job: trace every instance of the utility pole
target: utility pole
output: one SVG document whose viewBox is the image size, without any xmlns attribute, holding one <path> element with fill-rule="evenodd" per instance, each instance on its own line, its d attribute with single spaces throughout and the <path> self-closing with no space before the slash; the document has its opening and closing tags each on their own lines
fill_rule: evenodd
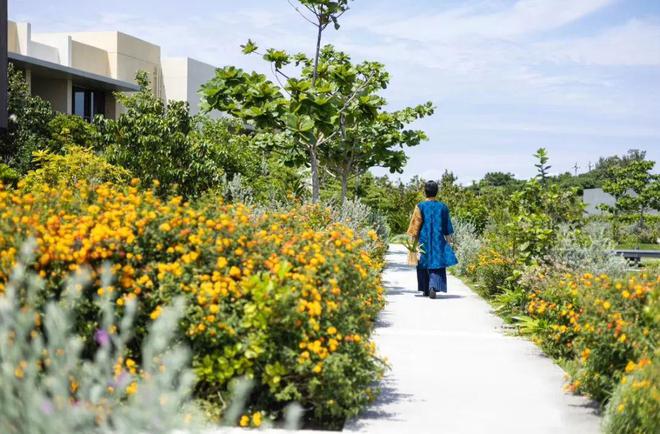
<svg viewBox="0 0 660 434">
<path fill-rule="evenodd" d="M 8 17 L 7 0 L 0 0 L 0 137 L 3 137 L 6 132 L 8 125 L 8 59 L 7 55 L 8 45 Z"/>
</svg>

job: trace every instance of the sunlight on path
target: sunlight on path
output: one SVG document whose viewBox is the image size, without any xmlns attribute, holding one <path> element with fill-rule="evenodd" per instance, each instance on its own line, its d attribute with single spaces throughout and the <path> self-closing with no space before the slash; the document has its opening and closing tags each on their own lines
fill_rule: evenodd
<svg viewBox="0 0 660 434">
<path fill-rule="evenodd" d="M 392 246 L 388 255 L 388 267 L 384 276 L 388 294 L 388 304 L 381 316 L 374 336 L 380 353 L 388 358 L 392 368 L 384 380 L 382 396 L 362 417 L 347 423 L 344 432 L 421 434 L 426 433 L 554 433 L 590 434 L 599 432 L 600 420 L 587 399 L 563 393 L 563 371 L 542 354 L 533 344 L 523 339 L 507 336 L 501 330 L 502 323 L 491 311 L 490 306 L 455 277 L 450 277 L 448 294 L 433 300 L 419 296 L 416 290 L 416 276 L 414 270 L 405 265 L 406 255 L 403 246 Z"/>
</svg>

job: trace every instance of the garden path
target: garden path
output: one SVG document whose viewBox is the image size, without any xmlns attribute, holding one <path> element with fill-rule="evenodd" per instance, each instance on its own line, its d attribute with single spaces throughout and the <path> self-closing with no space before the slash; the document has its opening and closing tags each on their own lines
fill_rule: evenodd
<svg viewBox="0 0 660 434">
<path fill-rule="evenodd" d="M 586 434 L 599 432 L 600 420 L 589 400 L 562 392 L 564 372 L 540 352 L 534 344 L 524 339 L 506 335 L 502 321 L 491 312 L 491 307 L 457 278 L 449 276 L 449 293 L 433 300 L 417 295 L 415 271 L 406 265 L 406 250 L 401 246 L 393 245 L 387 257 L 388 265 L 384 275 L 388 304 L 381 316 L 375 332 L 375 339 L 381 354 L 389 359 L 391 370 L 385 377 L 381 397 L 361 417 L 346 424 L 345 432 L 378 434 L 395 433 L 422 434 L 426 433 L 473 434 L 485 433 Z"/>
</svg>

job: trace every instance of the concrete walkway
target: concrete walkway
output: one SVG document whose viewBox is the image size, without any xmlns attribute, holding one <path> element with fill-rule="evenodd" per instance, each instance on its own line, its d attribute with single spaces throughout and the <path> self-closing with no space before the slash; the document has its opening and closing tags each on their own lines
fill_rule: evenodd
<svg viewBox="0 0 660 434">
<path fill-rule="evenodd" d="M 456 278 L 450 277 L 448 294 L 434 300 L 422 297 L 416 291 L 416 276 L 414 270 L 405 265 L 406 253 L 402 246 L 393 246 L 388 255 L 388 267 L 384 276 L 388 291 L 388 304 L 381 316 L 375 337 L 380 353 L 388 358 L 392 369 L 385 378 L 380 399 L 361 417 L 348 423 L 343 431 L 375 434 L 396 433 L 410 434 L 439 433 L 455 434 L 464 433 L 587 434 L 599 432 L 600 420 L 587 399 L 563 393 L 563 371 L 527 340 L 505 335 L 502 330 L 502 323 L 491 311 L 490 306 Z"/>
</svg>

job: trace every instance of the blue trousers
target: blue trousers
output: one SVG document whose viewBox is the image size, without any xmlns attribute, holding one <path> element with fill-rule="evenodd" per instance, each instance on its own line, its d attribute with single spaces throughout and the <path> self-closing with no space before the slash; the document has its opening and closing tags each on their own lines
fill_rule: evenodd
<svg viewBox="0 0 660 434">
<path fill-rule="evenodd" d="M 428 294 L 430 290 L 446 293 L 447 291 L 447 277 L 446 268 L 434 269 L 427 269 L 417 268 L 418 291 L 424 292 L 424 294 Z"/>
</svg>

